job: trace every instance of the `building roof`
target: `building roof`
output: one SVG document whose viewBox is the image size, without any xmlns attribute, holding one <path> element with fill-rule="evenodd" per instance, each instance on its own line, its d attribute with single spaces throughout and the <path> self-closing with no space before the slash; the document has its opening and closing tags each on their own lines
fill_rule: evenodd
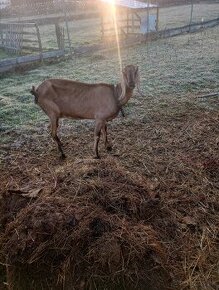
<svg viewBox="0 0 219 290">
<path fill-rule="evenodd" d="M 108 4 L 116 4 L 114 5 L 119 6 L 132 9 L 141 9 L 154 8 L 158 6 L 150 3 L 144 3 L 139 1 L 133 0 L 101 0 L 101 2 Z"/>
</svg>

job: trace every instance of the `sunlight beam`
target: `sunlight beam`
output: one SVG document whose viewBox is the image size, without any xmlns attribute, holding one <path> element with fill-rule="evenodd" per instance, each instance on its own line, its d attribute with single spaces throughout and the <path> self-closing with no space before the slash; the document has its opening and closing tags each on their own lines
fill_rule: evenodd
<svg viewBox="0 0 219 290">
<path fill-rule="evenodd" d="M 122 71 L 122 65 L 121 52 L 119 40 L 118 26 L 117 21 L 116 9 L 115 0 L 110 0 L 111 7 L 113 19 L 113 23 L 115 31 L 116 40 L 117 44 L 118 57 L 120 68 L 121 73 Z"/>
</svg>

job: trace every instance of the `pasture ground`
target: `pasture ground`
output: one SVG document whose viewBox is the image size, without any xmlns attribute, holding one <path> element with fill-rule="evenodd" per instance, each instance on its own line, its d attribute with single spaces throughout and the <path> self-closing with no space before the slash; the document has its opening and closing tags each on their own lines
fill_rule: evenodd
<svg viewBox="0 0 219 290">
<path fill-rule="evenodd" d="M 93 262 L 93 268 L 88 268 L 96 275 L 84 276 L 78 280 L 81 287 L 99 285 L 100 281 L 113 285 L 121 285 L 121 275 L 126 286 L 134 282 L 141 284 L 145 277 L 141 267 L 146 247 L 148 263 L 152 270 L 149 279 L 160 281 L 164 277 L 163 289 L 216 289 L 219 281 L 218 272 L 218 230 L 219 154 L 218 97 L 198 98 L 202 95 L 218 91 L 218 26 L 201 33 L 162 40 L 121 51 L 124 64 L 132 63 L 138 64 L 141 74 L 141 87 L 146 97 L 141 97 L 136 93 L 125 109 L 126 117 L 116 119 L 111 123 L 109 132 L 113 145 L 113 151 L 110 155 L 100 148 L 101 160 L 92 160 L 93 132 L 93 121 L 62 121 L 60 132 L 67 157 L 66 161 L 60 161 L 54 144 L 47 133 L 48 120 L 33 103 L 33 99 L 28 93 L 31 86 L 36 85 L 48 77 L 64 77 L 89 82 L 116 82 L 119 77 L 119 66 L 116 52 L 105 52 L 73 61 L 61 62 L 55 65 L 47 65 L 19 75 L 13 74 L 1 78 L 0 106 L 1 140 L 1 189 L 2 228 L 1 232 L 2 252 L 10 257 L 15 264 L 23 258 L 23 263 L 41 263 L 60 238 L 52 226 L 54 219 L 59 230 L 59 219 L 53 212 L 58 211 L 59 216 L 63 214 L 62 208 L 66 208 L 88 218 L 90 223 L 82 222 L 79 235 L 82 240 L 95 234 L 95 239 L 86 240 L 85 255 L 86 262 Z M 50 239 L 38 244 L 30 241 L 26 231 L 31 220 L 32 233 L 41 237 L 43 230 L 37 232 L 46 218 L 50 227 L 47 232 Z M 58 257 L 54 268 L 63 269 L 58 278 L 63 281 L 63 273 L 67 273 L 69 262 L 65 255 L 60 266 Z M 118 255 L 103 258 L 103 253 L 107 252 L 113 240 L 112 253 L 118 252 Z M 68 250 L 71 242 L 64 237 L 62 241 Z M 166 281 L 161 269 L 170 274 Z M 54 253 L 62 254 L 63 244 Z M 92 235 L 84 230 L 92 227 Z M 122 260 L 120 251 L 124 251 L 128 256 L 124 255 Z M 23 234 L 18 240 L 16 231 Z M 100 265 L 104 269 L 103 273 L 98 272 Z M 147 245 L 143 243 L 147 231 Z M 112 223 L 117 224 L 117 228 L 112 230 Z M 121 247 L 126 242 L 126 251 Z M 38 212 L 33 211 L 36 205 Z M 36 224 L 38 218 L 41 224 Z"/>
</svg>

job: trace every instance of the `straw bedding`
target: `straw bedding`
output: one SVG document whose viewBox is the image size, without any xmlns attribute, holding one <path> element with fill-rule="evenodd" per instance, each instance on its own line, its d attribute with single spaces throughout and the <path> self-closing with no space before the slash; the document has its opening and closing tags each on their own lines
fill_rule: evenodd
<svg viewBox="0 0 219 290">
<path fill-rule="evenodd" d="M 37 149 L 35 136 L 26 136 L 21 148 L 18 135 L 17 147 L 9 149 L 5 157 L 5 163 L 1 170 L 1 234 L 0 238 L 1 256 L 10 289 L 165 289 L 217 289 L 218 277 L 218 231 L 219 225 L 218 214 L 219 210 L 218 197 L 219 163 L 218 156 L 218 116 L 217 112 L 207 113 L 203 110 L 187 107 L 183 113 L 174 113 L 170 116 L 154 113 L 131 123 L 118 124 L 111 130 L 117 151 L 115 156 L 110 156 L 101 149 L 102 160 L 92 160 L 89 154 L 92 143 L 92 131 L 82 126 L 77 128 L 77 139 L 72 134 L 68 126 L 62 128 L 68 158 L 65 162 L 57 160 L 57 153 L 46 135 L 38 136 Z"/>
</svg>

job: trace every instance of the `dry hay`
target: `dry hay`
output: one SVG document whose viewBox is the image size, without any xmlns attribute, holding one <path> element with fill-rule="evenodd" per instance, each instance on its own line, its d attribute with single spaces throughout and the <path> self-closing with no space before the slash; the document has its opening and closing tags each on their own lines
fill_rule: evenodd
<svg viewBox="0 0 219 290">
<path fill-rule="evenodd" d="M 24 278 L 20 272 L 27 271 L 32 278 L 31 287 L 35 289 L 46 287 L 63 287 L 70 290 L 70 285 L 74 285 L 75 289 L 91 289 L 105 287 L 131 289 L 144 289 L 147 284 L 147 289 L 168 289 L 170 283 L 169 276 L 165 267 L 165 247 L 161 244 L 159 235 L 152 225 L 148 224 L 144 219 L 154 217 L 152 211 L 157 212 L 159 207 L 159 200 L 153 199 L 148 195 L 146 189 L 140 181 L 134 180 L 120 168 L 116 168 L 118 162 L 112 161 L 104 161 L 99 163 L 87 162 L 77 170 L 78 165 L 66 169 L 64 174 L 59 176 L 65 186 L 67 183 L 69 188 L 73 188 L 78 181 L 80 175 L 86 181 L 77 193 L 77 197 L 68 193 L 64 198 L 64 188 L 60 187 L 57 191 L 55 196 L 42 196 L 38 198 L 26 196 L 27 204 L 20 203 L 16 204 L 20 210 L 14 210 L 14 220 L 6 224 L 5 232 L 1 240 L 3 254 L 8 264 L 14 266 L 8 268 L 9 285 L 15 289 L 26 289 L 31 285 L 18 278 L 18 274 Z M 13 198 L 9 197 L 15 192 L 10 192 L 4 198 L 6 212 L 6 206 L 10 209 Z M 51 273 L 53 280 L 47 278 L 44 271 Z M 22 201 L 24 194 L 18 193 Z M 101 193 L 97 194 L 96 188 L 100 189 Z M 88 175 L 93 177 L 88 181 Z"/>
<path fill-rule="evenodd" d="M 183 112 L 178 112 L 179 107 L 172 104 L 173 114 L 157 112 L 148 113 L 147 117 L 121 125 L 116 126 L 114 138 L 120 157 L 108 157 L 101 151 L 103 159 L 95 162 L 88 157 L 93 142 L 92 133 L 83 129 L 77 133 L 79 138 L 75 138 L 72 133 L 65 137 L 65 147 L 68 157 L 64 163 L 57 160 L 57 153 L 47 136 L 41 136 L 37 142 L 35 137 L 20 137 L 22 147 L 13 148 L 5 159 L 5 166 L 2 170 L 2 184 L 0 191 L 3 196 L 1 210 L 2 221 L 1 246 L 5 264 L 12 264 L 15 269 L 8 266 L 8 281 L 19 283 L 25 280 L 26 285 L 21 285 L 20 289 L 34 289 L 33 282 L 41 289 L 49 289 L 49 285 L 57 282 L 57 289 L 62 285 L 68 289 L 72 289 L 72 280 L 76 289 L 123 289 L 144 289 L 146 284 L 154 289 L 215 290 L 218 284 L 218 266 L 219 256 L 218 247 L 219 211 L 218 196 L 219 164 L 218 155 L 218 114 L 214 112 L 209 113 L 188 104 Z M 62 132 L 66 133 L 70 129 L 64 127 Z M 43 280 L 48 286 L 41 285 Z M 47 278 L 44 273 L 51 273 Z"/>
</svg>

